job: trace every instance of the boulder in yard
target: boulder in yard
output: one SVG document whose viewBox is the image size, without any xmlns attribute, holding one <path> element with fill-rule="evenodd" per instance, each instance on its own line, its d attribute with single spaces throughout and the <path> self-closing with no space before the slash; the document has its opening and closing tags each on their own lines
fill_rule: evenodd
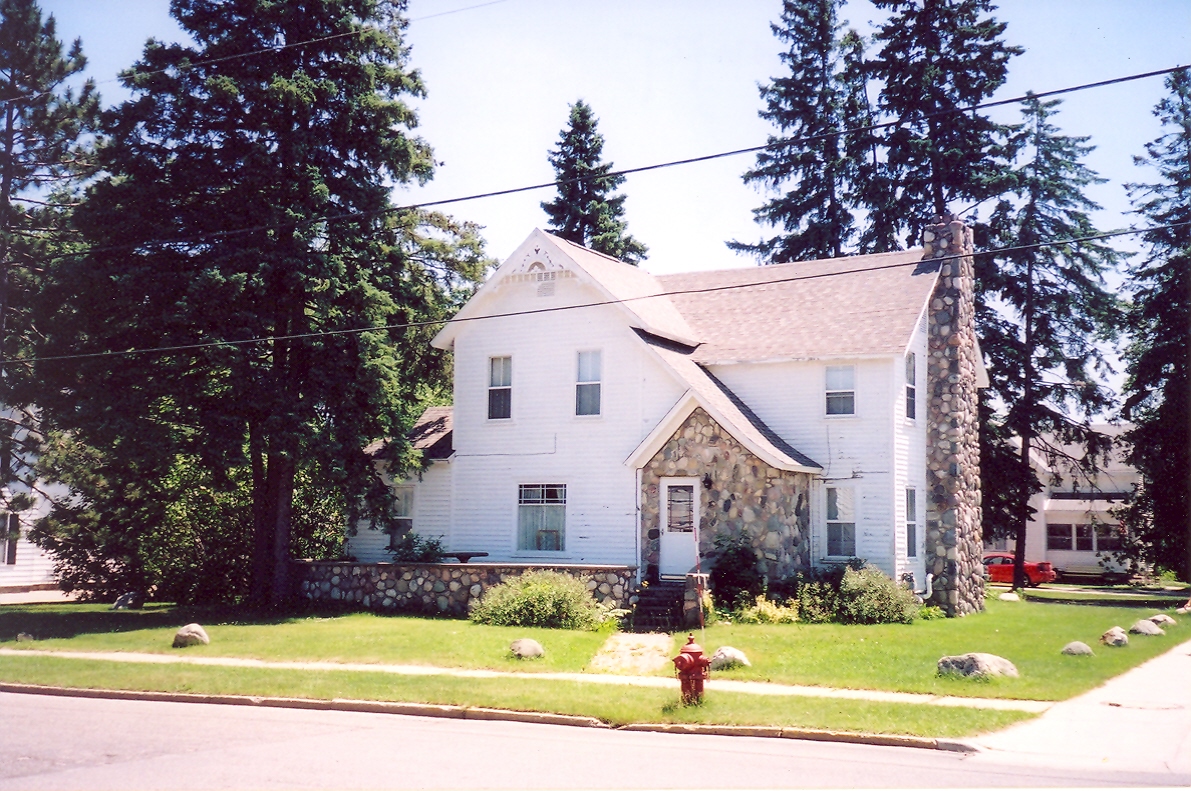
<svg viewBox="0 0 1191 791">
<path fill-rule="evenodd" d="M 210 643 L 210 638 L 200 624 L 196 623 L 191 623 L 180 628 L 176 633 L 172 644 L 174 648 L 182 648 L 200 644 L 205 645 Z"/>
<path fill-rule="evenodd" d="M 1159 613 L 1146 619 L 1160 626 L 1168 626 L 1177 625 L 1177 621 L 1168 615 L 1163 613 Z"/>
<path fill-rule="evenodd" d="M 1176 613 L 1182 615 L 1188 614 L 1191 610 L 1191 607 L 1185 606 L 1176 609 Z"/>
<path fill-rule="evenodd" d="M 1080 641 L 1072 641 L 1066 645 L 1061 649 L 1061 653 L 1065 655 L 1071 655 L 1075 656 L 1086 655 L 1094 655 L 1091 647 Z"/>
<path fill-rule="evenodd" d="M 1142 619 L 1135 622 L 1129 629 L 1130 633 L 1154 636 L 1163 635 L 1165 634 L 1164 630 L 1160 628 L 1157 624 L 1150 620 L 1146 619 Z"/>
<path fill-rule="evenodd" d="M 510 650 L 514 655 L 520 659 L 526 659 L 539 658 L 544 656 L 545 652 L 541 644 L 535 640 L 527 638 L 522 638 L 513 641 L 510 645 Z"/>
<path fill-rule="evenodd" d="M 741 666 L 751 666 L 751 663 L 743 652 L 730 646 L 724 646 L 717 649 L 710 658 L 710 669 L 715 670 L 726 669 Z"/>
<path fill-rule="evenodd" d="M 143 608 L 144 598 L 140 592 L 133 591 L 123 593 L 119 596 L 110 608 L 112 610 L 124 610 L 129 609 L 138 610 Z"/>
<path fill-rule="evenodd" d="M 1002 657 L 986 653 L 975 652 L 967 654 L 954 656 L 944 656 L 938 661 L 937 670 L 938 675 L 956 674 L 966 677 L 980 678 L 1001 676 L 1010 677 L 1018 677 L 1019 673 L 1013 663 Z"/>
<path fill-rule="evenodd" d="M 19 632 L 16 638 L 17 642 L 30 642 L 35 640 L 35 638 L 32 634 L 25 632 Z"/>
<path fill-rule="evenodd" d="M 1114 626 L 1103 634 L 1099 641 L 1103 644 L 1112 647 L 1119 647 L 1128 645 L 1128 637 L 1123 628 L 1119 626 Z"/>
<path fill-rule="evenodd" d="M 998 599 L 1002 601 L 1016 602 L 1021 600 L 1020 596 L 1016 593 L 1012 592 L 1006 592 L 998 595 Z"/>
</svg>

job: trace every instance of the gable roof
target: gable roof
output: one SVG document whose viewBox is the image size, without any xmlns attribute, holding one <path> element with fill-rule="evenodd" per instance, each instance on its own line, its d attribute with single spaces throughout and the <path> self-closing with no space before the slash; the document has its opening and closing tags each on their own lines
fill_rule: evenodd
<svg viewBox="0 0 1191 791">
<path fill-rule="evenodd" d="M 409 432 L 409 439 L 413 447 L 423 450 L 423 458 L 430 460 L 448 459 L 453 453 L 453 406 L 428 407 Z"/>
<path fill-rule="evenodd" d="M 899 354 L 904 353 L 937 280 L 939 262 L 923 262 L 921 248 L 906 251 L 756 267 L 658 276 L 660 282 L 701 343 L 693 358 L 704 364 L 731 362 Z"/>
<path fill-rule="evenodd" d="M 688 388 L 683 396 L 626 460 L 626 464 L 639 467 L 646 463 L 669 438 L 695 407 L 700 406 L 735 439 L 764 462 L 779 469 L 811 473 L 821 473 L 822 466 L 792 446 L 771 429 L 731 390 L 705 368 L 695 362 L 689 349 L 639 331 L 638 336 Z"/>
</svg>

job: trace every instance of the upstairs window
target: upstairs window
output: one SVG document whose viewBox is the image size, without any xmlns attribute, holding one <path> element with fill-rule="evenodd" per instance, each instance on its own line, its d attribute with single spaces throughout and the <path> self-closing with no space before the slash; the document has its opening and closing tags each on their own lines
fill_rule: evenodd
<svg viewBox="0 0 1191 791">
<path fill-rule="evenodd" d="M 490 377 L 488 393 L 488 419 L 507 419 L 511 417 L 511 356 L 489 358 L 490 366 Z"/>
<path fill-rule="evenodd" d="M 565 543 L 566 486 L 561 484 L 530 484 L 519 486 L 518 549 L 532 551 L 563 551 Z"/>
<path fill-rule="evenodd" d="M 826 415 L 851 415 L 855 413 L 854 366 L 828 366 L 826 370 Z"/>
<path fill-rule="evenodd" d="M 582 351 L 578 353 L 577 368 L 577 379 L 575 401 L 575 414 L 580 416 L 601 414 L 601 351 Z"/>
<path fill-rule="evenodd" d="M 856 552 L 854 503 L 853 490 L 849 488 L 840 488 L 830 487 L 826 489 L 827 506 L 826 510 L 828 555 L 835 557 L 854 557 Z"/>
<path fill-rule="evenodd" d="M 907 557 L 917 557 L 917 523 L 916 490 L 908 487 L 905 491 L 906 523 L 905 529 L 906 533 L 906 553 Z"/>
<path fill-rule="evenodd" d="M 909 419 L 916 419 L 916 355 L 910 352 L 906 357 L 905 361 L 906 367 L 905 374 L 906 378 L 905 399 L 906 417 Z"/>
</svg>

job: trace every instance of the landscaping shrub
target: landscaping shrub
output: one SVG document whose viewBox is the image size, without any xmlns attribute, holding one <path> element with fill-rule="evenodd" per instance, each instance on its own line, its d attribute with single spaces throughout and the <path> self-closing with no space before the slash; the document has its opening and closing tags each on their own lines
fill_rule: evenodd
<svg viewBox="0 0 1191 791">
<path fill-rule="evenodd" d="M 506 581 L 488 590 L 478 602 L 473 605 L 470 618 L 473 622 L 492 625 L 587 630 L 594 630 L 610 619 L 615 619 L 617 611 L 601 606 L 587 589 L 584 580 L 563 573 L 550 571 L 536 571 Z"/>
<path fill-rule="evenodd" d="M 413 532 L 407 532 L 396 541 L 390 551 L 394 553 L 393 562 L 430 563 L 438 563 L 442 561 L 443 555 L 443 545 L 441 540 L 437 538 L 431 538 L 425 539 Z"/>
<path fill-rule="evenodd" d="M 710 575 L 711 587 L 718 602 L 733 609 L 746 606 L 763 592 L 764 579 L 759 569 L 756 555 L 749 541 L 742 537 L 732 537 L 721 535 L 715 539 L 715 563 Z"/>
<path fill-rule="evenodd" d="M 797 602 L 800 619 L 806 623 L 828 623 L 835 620 L 835 615 L 838 604 L 838 593 L 831 581 L 804 581 L 799 585 Z"/>
<path fill-rule="evenodd" d="M 799 621 L 797 600 L 789 599 L 782 603 L 768 599 L 764 596 L 757 596 L 753 605 L 738 610 L 734 615 L 734 620 L 739 623 L 754 624 L 770 624 L 793 623 Z"/>
<path fill-rule="evenodd" d="M 878 569 L 870 565 L 858 571 L 851 568 L 846 569 L 841 580 L 838 596 L 837 619 L 843 623 L 871 624 L 884 623 L 910 623 L 917 618 L 920 605 L 912 592 L 891 579 Z"/>
<path fill-rule="evenodd" d="M 946 619 L 946 614 L 941 607 L 930 605 L 932 606 L 923 606 L 919 612 L 919 617 L 923 620 L 927 620 Z"/>
</svg>

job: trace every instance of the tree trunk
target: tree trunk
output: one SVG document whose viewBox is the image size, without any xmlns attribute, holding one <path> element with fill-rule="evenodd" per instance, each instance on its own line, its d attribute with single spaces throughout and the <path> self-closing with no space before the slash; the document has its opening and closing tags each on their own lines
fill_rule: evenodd
<svg viewBox="0 0 1191 791">
<path fill-rule="evenodd" d="M 253 540 L 250 593 L 250 600 L 253 606 L 263 607 L 268 603 L 272 584 L 272 539 L 274 527 L 269 518 L 267 490 L 268 472 L 265 459 L 264 444 L 259 425 L 256 421 L 249 421 L 249 446 L 252 471 L 252 494 Z"/>
<path fill-rule="evenodd" d="M 272 520 L 271 572 L 271 586 L 269 594 L 269 603 L 274 610 L 283 607 L 290 599 L 289 571 L 292 506 L 296 466 L 293 452 L 288 448 L 285 452 L 269 455 L 268 511 Z"/>
</svg>

